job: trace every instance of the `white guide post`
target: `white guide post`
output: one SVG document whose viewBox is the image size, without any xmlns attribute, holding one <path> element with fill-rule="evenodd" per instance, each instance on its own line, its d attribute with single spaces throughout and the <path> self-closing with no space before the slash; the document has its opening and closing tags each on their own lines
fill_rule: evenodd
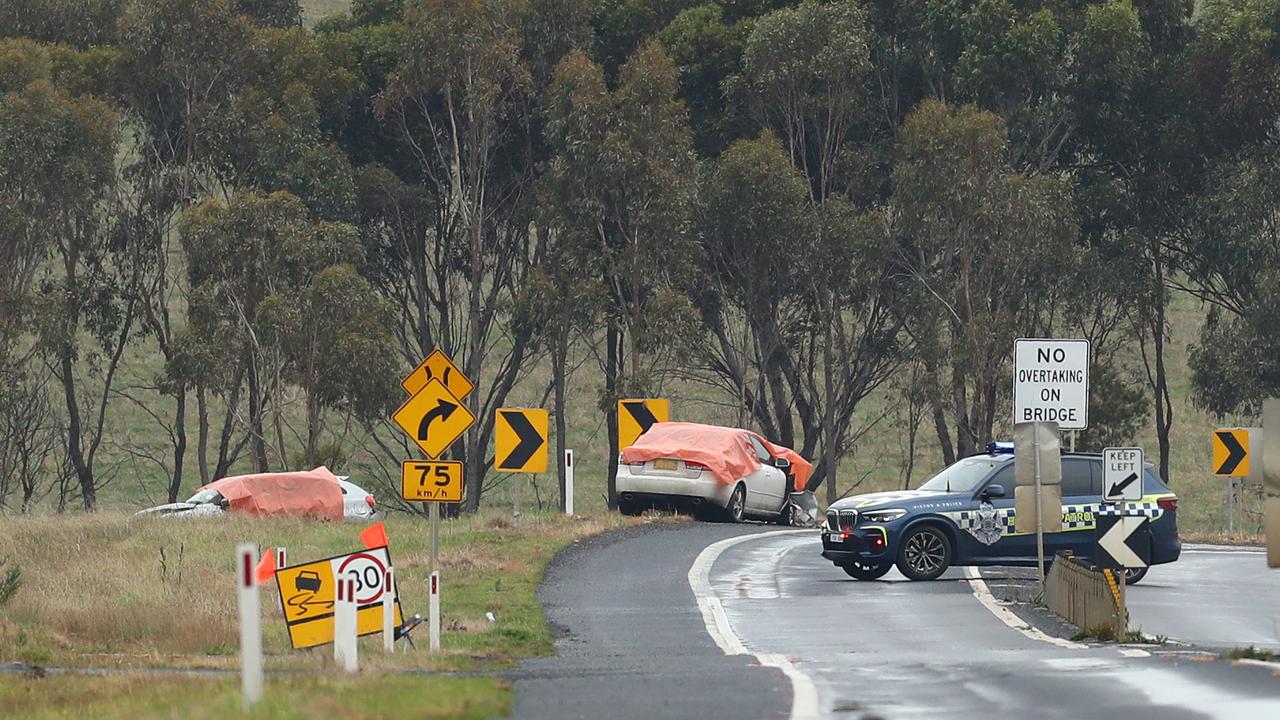
<svg viewBox="0 0 1280 720">
<path fill-rule="evenodd" d="M 277 570 L 287 567 L 287 553 L 286 548 L 282 547 L 275 548 L 275 566 Z M 282 594 L 277 593 L 279 599 L 277 603 L 282 615 L 284 615 L 284 602 Z"/>
<path fill-rule="evenodd" d="M 357 611 L 355 581 L 351 578 L 338 578 L 337 583 L 337 596 L 334 611 L 334 654 L 335 660 L 340 669 L 347 673 L 352 674 L 358 672 L 357 619 Z"/>
<path fill-rule="evenodd" d="M 240 627 L 240 644 L 243 706 L 246 711 L 263 698 L 263 669 L 260 596 L 256 580 L 257 553 L 256 544 L 242 543 L 237 546 L 238 604 Z"/>
<path fill-rule="evenodd" d="M 432 652 L 436 652 L 441 649 L 440 628 L 440 576 L 438 571 L 433 571 L 430 576 L 429 601 L 429 647 Z"/>
<path fill-rule="evenodd" d="M 394 617 L 395 613 L 394 572 L 393 568 L 388 567 L 384 574 L 384 579 L 382 599 L 383 621 L 383 648 L 386 653 L 394 653 L 395 633 L 395 622 Z"/>
<path fill-rule="evenodd" d="M 574 474 L 573 453 L 573 449 L 566 449 L 564 453 L 565 481 L 565 506 L 564 511 L 566 515 L 574 516 Z"/>
</svg>

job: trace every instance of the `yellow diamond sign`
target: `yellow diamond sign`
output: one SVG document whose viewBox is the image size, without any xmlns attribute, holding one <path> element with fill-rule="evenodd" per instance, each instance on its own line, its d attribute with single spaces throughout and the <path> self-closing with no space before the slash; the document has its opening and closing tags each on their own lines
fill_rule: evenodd
<svg viewBox="0 0 1280 720">
<path fill-rule="evenodd" d="M 434 458 L 439 457 L 474 423 L 475 418 L 468 408 L 452 395 L 441 381 L 432 379 L 410 398 L 391 417 L 427 456 Z"/>
<path fill-rule="evenodd" d="M 474 384 L 452 360 L 449 356 L 439 349 L 436 349 L 405 378 L 401 383 L 404 390 L 411 395 L 415 394 L 433 379 L 440 381 L 455 398 L 462 399 L 472 392 Z"/>
</svg>

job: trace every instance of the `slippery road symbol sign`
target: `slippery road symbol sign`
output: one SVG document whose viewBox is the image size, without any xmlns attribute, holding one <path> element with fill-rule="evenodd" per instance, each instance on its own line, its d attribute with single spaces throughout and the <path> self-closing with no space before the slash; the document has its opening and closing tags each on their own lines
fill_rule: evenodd
<svg viewBox="0 0 1280 720">
<path fill-rule="evenodd" d="M 618 448 L 625 448 L 631 445 L 656 422 L 668 422 L 670 417 L 669 404 L 668 399 L 623 399 L 618 402 L 617 410 L 618 430 Z"/>
<path fill-rule="evenodd" d="M 539 409 L 502 408 L 496 411 L 495 470 L 502 472 L 542 473 L 547 471 L 548 463 L 547 441 L 548 431 L 548 411 Z"/>
<path fill-rule="evenodd" d="M 357 606 L 357 633 L 363 635 L 380 632 L 382 628 L 382 602 L 385 572 L 391 565 L 387 548 L 381 547 L 329 558 L 296 566 L 277 569 L 276 575 L 284 616 L 292 645 L 296 650 L 333 642 L 333 624 L 336 578 L 350 578 L 355 582 Z M 398 596 L 395 600 L 395 623 L 398 628 L 403 623 Z"/>
<path fill-rule="evenodd" d="M 391 417 L 423 452 L 433 458 L 440 456 L 474 423 L 476 417 L 438 380 L 432 379 L 407 401 Z"/>
</svg>

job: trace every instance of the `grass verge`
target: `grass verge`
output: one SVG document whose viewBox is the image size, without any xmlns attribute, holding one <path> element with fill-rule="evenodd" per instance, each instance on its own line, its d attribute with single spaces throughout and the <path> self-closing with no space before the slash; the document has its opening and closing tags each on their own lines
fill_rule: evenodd
<svg viewBox="0 0 1280 720">
<path fill-rule="evenodd" d="M 241 518 L 171 520 L 104 514 L 12 518 L 0 538 L 0 556 L 21 567 L 23 581 L 0 615 L 0 661 L 62 667 L 139 668 L 188 667 L 235 668 L 238 639 L 234 584 L 234 545 L 249 540 L 264 548 L 285 546 L 292 565 L 360 549 L 359 525 Z M 379 652 L 379 638 L 362 639 L 362 667 L 376 669 L 470 670 L 511 666 L 517 658 L 552 652 L 552 638 L 534 594 L 548 561 L 562 548 L 584 536 L 626 524 L 620 516 L 572 519 L 559 515 L 525 515 L 518 524 L 494 511 L 441 524 L 442 654 L 426 654 L 425 628 L 419 632 L 419 651 L 389 656 Z M 396 517 L 386 520 L 392 558 L 397 567 L 401 601 L 406 614 L 426 613 L 429 546 L 428 523 L 415 518 Z M 274 584 L 263 587 L 264 648 L 268 670 L 324 670 L 331 661 L 329 647 L 299 652 L 291 651 Z"/>
<path fill-rule="evenodd" d="M 488 678 L 442 678 L 381 674 L 365 677 L 268 677 L 265 699 L 242 717 L 269 719 L 333 717 L 354 720 L 394 717 L 478 719 L 509 714 L 512 690 L 502 681 Z M 76 720 L 87 717 L 99 720 L 135 720 L 139 718 L 210 720 L 241 715 L 239 682 L 237 678 L 214 679 L 132 673 L 112 676 L 60 675 L 43 678 L 0 678 L 0 706 L 8 717 L 20 717 L 29 720 Z"/>
<path fill-rule="evenodd" d="M 1245 660 L 1276 661 L 1280 660 L 1280 653 L 1255 648 L 1254 646 L 1249 646 L 1245 648 L 1235 648 L 1222 653 L 1221 658 L 1229 660 Z"/>
</svg>

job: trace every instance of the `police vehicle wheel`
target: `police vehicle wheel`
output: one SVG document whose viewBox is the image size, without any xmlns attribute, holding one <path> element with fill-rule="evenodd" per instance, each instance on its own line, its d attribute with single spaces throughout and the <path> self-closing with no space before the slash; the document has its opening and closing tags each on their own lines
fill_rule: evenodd
<svg viewBox="0 0 1280 720">
<path fill-rule="evenodd" d="M 1149 568 L 1138 568 L 1140 569 L 1127 568 L 1125 571 L 1125 585 L 1133 585 L 1141 581 L 1148 572 Z"/>
<path fill-rule="evenodd" d="M 941 576 L 949 567 L 952 552 L 950 542 L 944 533 L 936 527 L 926 525 L 912 530 L 902 539 L 896 565 L 901 573 L 912 580 L 934 580 Z"/>
<path fill-rule="evenodd" d="M 846 574 L 855 579 L 862 581 L 872 581 L 878 579 L 887 573 L 893 565 L 890 561 L 879 565 L 859 562 L 855 562 L 850 564 L 840 566 Z"/>
<path fill-rule="evenodd" d="M 735 488 L 730 498 L 725 511 L 725 518 L 727 522 L 739 523 L 743 521 L 745 510 L 745 498 L 746 494 L 745 487 L 739 483 Z"/>
</svg>

